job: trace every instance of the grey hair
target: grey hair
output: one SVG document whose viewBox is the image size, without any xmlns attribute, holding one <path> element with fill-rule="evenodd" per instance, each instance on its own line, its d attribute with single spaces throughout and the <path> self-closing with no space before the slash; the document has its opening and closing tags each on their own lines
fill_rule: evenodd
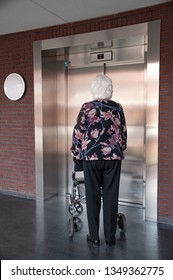
<svg viewBox="0 0 173 280">
<path fill-rule="evenodd" d="M 113 89 L 112 81 L 108 76 L 104 75 L 99 75 L 95 77 L 91 83 L 91 92 L 93 96 L 94 99 L 110 99 L 112 97 Z"/>
</svg>

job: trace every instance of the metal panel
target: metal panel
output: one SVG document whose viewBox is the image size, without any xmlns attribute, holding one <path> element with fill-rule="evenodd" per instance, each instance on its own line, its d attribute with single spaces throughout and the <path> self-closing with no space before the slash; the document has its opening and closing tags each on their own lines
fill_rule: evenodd
<svg viewBox="0 0 173 280">
<path fill-rule="evenodd" d="M 60 192 L 64 194 L 67 190 L 67 158 L 67 105 L 67 71 L 64 65 L 64 60 L 60 61 L 57 61 L 57 114 L 57 139 L 58 143 L 57 148 L 57 155 L 58 157 L 56 171 L 58 175 L 57 182 L 58 187 L 59 191 Z"/>
<path fill-rule="evenodd" d="M 148 22 L 148 42 L 147 65 L 147 70 L 146 74 L 147 84 L 146 91 L 147 89 L 147 94 L 146 119 L 146 140 L 147 138 L 146 147 L 146 183 L 147 181 L 146 190 L 146 204 L 145 219 L 150 220 L 157 221 L 157 198 L 158 190 L 157 192 L 158 184 L 158 128 L 159 106 L 159 73 L 160 41 L 160 20 L 155 22 Z"/>
<path fill-rule="evenodd" d="M 67 183 L 67 161 L 67 95 L 67 89 L 66 70 L 64 66 L 64 60 L 56 60 L 55 57 L 51 57 L 52 53 L 45 53 L 44 51 L 42 67 L 43 66 L 42 76 L 43 74 L 43 90 L 42 88 L 43 96 L 43 135 L 44 139 L 43 144 L 43 155 L 44 177 L 44 195 L 45 199 L 60 193 L 65 193 L 65 187 Z"/>
<path fill-rule="evenodd" d="M 96 62 L 107 61 L 111 61 L 112 59 L 112 51 L 102 51 L 100 52 L 94 52 L 90 54 L 90 62 Z"/>
<path fill-rule="evenodd" d="M 45 199 L 49 198 L 54 195 L 58 193 L 57 186 L 57 171 L 55 167 L 57 166 L 57 92 L 56 71 L 57 73 L 56 61 L 52 61 L 48 56 L 48 58 L 44 56 L 42 62 L 42 67 L 43 87 L 42 91 L 43 97 L 43 156 L 44 178 L 44 195 Z"/>
<path fill-rule="evenodd" d="M 44 172 L 43 167 L 43 125 L 42 104 L 42 70 L 41 72 L 42 66 L 41 47 L 41 43 L 41 41 L 34 42 L 33 50 L 34 54 L 34 96 L 35 128 L 35 154 L 36 176 L 36 199 L 41 202 L 44 198 L 44 181 L 43 176 Z"/>
<path fill-rule="evenodd" d="M 118 102 L 122 104 L 125 114 L 127 123 L 128 133 L 128 147 L 125 153 L 126 158 L 122 161 L 122 171 L 120 185 L 120 194 L 119 201 L 143 205 L 143 184 L 145 173 L 145 164 L 144 143 L 145 117 L 145 106 L 146 108 L 145 100 L 146 102 L 144 87 L 144 62 L 143 64 L 139 64 L 116 66 L 106 66 L 106 74 L 112 78 L 114 91 L 113 95 L 113 99 Z"/>
<path fill-rule="evenodd" d="M 113 54 L 114 60 L 117 64 L 120 63 L 132 63 L 139 62 L 139 63 L 144 61 L 144 46 L 135 46 L 133 47 L 127 47 L 120 49 L 114 49 Z"/>
<path fill-rule="evenodd" d="M 80 46 L 88 44 L 92 44 L 100 42 L 105 41 L 113 40 L 117 38 L 120 39 L 120 38 L 128 42 L 130 41 L 130 38 L 134 37 L 143 36 L 147 35 L 147 23 L 142 23 L 140 24 L 133 25 L 129 26 L 126 26 L 98 31 L 93 32 L 89 32 L 86 34 L 81 34 L 56 38 L 50 39 L 46 39 L 41 42 L 42 44 L 42 50 L 47 50 L 54 49 L 59 48 L 75 46 Z"/>
</svg>

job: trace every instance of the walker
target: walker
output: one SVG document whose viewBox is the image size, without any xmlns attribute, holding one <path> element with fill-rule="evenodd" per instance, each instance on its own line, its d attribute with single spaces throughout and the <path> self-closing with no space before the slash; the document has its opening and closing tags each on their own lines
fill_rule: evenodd
<svg viewBox="0 0 173 280">
<path fill-rule="evenodd" d="M 74 163 L 74 170 L 72 173 L 72 182 L 73 180 L 72 194 L 69 195 L 69 205 L 68 210 L 70 214 L 69 220 L 68 223 L 69 233 L 69 237 L 72 237 L 74 233 L 79 231 L 79 218 L 78 218 L 83 212 L 83 206 L 82 204 L 86 202 L 85 195 L 85 183 L 84 179 L 82 163 L 80 164 L 79 165 L 79 161 L 78 161 Z M 125 233 L 127 230 L 127 225 L 125 215 L 122 213 L 118 213 L 117 218 L 117 223 L 118 227 L 121 231 L 121 233 Z"/>
</svg>

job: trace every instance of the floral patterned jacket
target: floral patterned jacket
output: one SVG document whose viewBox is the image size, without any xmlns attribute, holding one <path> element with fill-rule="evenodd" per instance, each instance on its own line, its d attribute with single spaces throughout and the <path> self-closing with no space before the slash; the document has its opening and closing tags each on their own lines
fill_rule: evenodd
<svg viewBox="0 0 173 280">
<path fill-rule="evenodd" d="M 121 160 L 125 157 L 123 152 L 126 148 L 127 142 L 127 133 L 126 122 L 122 106 L 118 103 L 111 100 L 104 100 L 102 101 L 96 100 L 83 104 L 80 111 L 78 115 L 76 124 L 73 130 L 71 151 L 73 156 L 81 160 Z"/>
</svg>

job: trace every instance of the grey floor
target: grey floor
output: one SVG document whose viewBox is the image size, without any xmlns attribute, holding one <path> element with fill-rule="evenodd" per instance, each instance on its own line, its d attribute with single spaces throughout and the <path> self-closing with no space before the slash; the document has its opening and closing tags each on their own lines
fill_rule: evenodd
<svg viewBox="0 0 173 280">
<path fill-rule="evenodd" d="M 143 209 L 124 206 L 119 206 L 119 211 L 125 214 L 127 222 L 127 231 L 125 235 L 121 233 L 119 229 L 117 231 L 117 244 L 113 247 L 107 248 L 105 244 L 102 229 L 102 223 L 101 221 L 100 235 L 101 243 L 99 248 L 94 248 L 86 242 L 86 234 L 88 233 L 85 208 L 78 221 L 79 231 L 74 234 L 72 238 L 69 237 L 68 222 L 69 217 L 67 196 L 57 196 L 51 199 L 46 200 L 43 205 L 34 201 L 10 196 L 0 195 L 0 256 L 1 260 L 38 260 L 78 260 L 76 259 L 86 260 L 90 259 L 97 260 L 109 259 L 128 260 L 149 260 L 147 259 L 169 260 L 173 260 L 173 226 L 159 225 L 152 222 L 147 222 L 143 220 Z"/>
</svg>

